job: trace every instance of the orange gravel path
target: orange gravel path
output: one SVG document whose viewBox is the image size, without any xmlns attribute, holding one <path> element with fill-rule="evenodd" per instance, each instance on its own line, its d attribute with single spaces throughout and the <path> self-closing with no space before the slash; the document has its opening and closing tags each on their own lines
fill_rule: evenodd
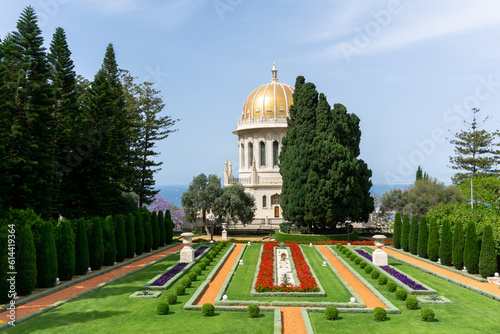
<svg viewBox="0 0 500 334">
<path fill-rule="evenodd" d="M 72 297 L 76 296 L 85 291 L 92 289 L 100 284 L 108 281 L 113 278 L 117 277 L 136 269 L 142 267 L 151 262 L 162 258 L 167 255 L 178 251 L 183 248 L 183 244 L 180 244 L 153 255 L 147 257 L 116 269 L 109 272 L 84 281 L 46 296 L 16 307 L 16 319 L 19 319 L 35 312 L 43 309 L 57 302 L 66 300 Z M 0 320 L 6 322 L 11 321 L 7 317 L 8 311 L 0 313 Z"/>
<path fill-rule="evenodd" d="M 496 295 L 500 296 L 500 291 L 499 286 L 493 283 L 485 282 L 480 282 L 462 275 L 453 272 L 449 270 L 444 269 L 440 267 L 414 258 L 393 250 L 384 246 L 383 249 L 387 254 L 415 264 L 421 267 L 425 268 L 442 275 L 470 285 L 482 290 L 489 292 Z"/>
<path fill-rule="evenodd" d="M 317 245 L 318 249 L 325 255 L 328 260 L 334 267 L 339 273 L 348 283 L 360 297 L 368 308 L 382 307 L 387 310 L 387 307 L 355 276 L 329 251 L 325 245 Z"/>
<path fill-rule="evenodd" d="M 284 334 L 307 334 L 307 330 L 303 321 L 300 307 L 280 307 L 282 318 L 282 329 Z"/>
</svg>

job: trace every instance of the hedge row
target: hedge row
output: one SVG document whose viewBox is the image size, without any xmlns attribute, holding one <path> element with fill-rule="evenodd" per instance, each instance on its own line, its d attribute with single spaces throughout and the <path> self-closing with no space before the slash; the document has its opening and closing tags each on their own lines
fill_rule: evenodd
<svg viewBox="0 0 500 334">
<path fill-rule="evenodd" d="M 348 234 L 332 235 L 318 235 L 296 234 L 290 234 L 282 233 L 278 230 L 275 230 L 275 242 L 283 242 L 287 243 L 291 242 L 300 243 L 309 243 L 325 241 L 348 241 Z M 358 234 L 355 230 L 353 233 L 350 233 L 349 238 L 350 241 L 358 241 Z"/>
</svg>

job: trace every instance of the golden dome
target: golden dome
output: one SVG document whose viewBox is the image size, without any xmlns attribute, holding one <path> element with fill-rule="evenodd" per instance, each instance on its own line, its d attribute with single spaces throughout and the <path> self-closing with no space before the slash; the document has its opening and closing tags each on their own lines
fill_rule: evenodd
<svg viewBox="0 0 500 334">
<path fill-rule="evenodd" d="M 242 110 L 241 120 L 243 121 L 255 118 L 270 117 L 287 117 L 289 108 L 293 101 L 292 96 L 295 89 L 289 85 L 281 83 L 278 83 L 277 70 L 274 63 L 273 65 L 271 82 L 258 87 L 249 94 L 244 103 Z"/>
</svg>

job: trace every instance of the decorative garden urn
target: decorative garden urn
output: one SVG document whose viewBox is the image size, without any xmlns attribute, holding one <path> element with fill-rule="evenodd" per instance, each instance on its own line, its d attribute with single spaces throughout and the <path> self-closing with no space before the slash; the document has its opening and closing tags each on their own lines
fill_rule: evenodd
<svg viewBox="0 0 500 334">
<path fill-rule="evenodd" d="M 183 239 L 184 248 L 180 251 L 180 263 L 189 263 L 193 262 L 194 258 L 194 249 L 189 245 L 192 243 L 192 239 L 194 235 L 194 234 L 190 232 L 186 232 L 181 234 L 181 236 Z"/>
<path fill-rule="evenodd" d="M 372 257 L 373 263 L 378 266 L 383 266 L 388 265 L 388 255 L 382 249 L 382 248 L 385 244 L 384 240 L 386 239 L 386 235 L 374 235 L 373 237 L 375 245 L 378 248 L 373 252 Z"/>
</svg>

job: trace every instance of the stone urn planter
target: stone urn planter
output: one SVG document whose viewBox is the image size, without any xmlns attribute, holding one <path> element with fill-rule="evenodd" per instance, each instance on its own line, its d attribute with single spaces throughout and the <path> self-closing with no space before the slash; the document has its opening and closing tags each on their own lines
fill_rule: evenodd
<svg viewBox="0 0 500 334">
<path fill-rule="evenodd" d="M 375 245 L 377 248 L 373 253 L 372 255 L 373 263 L 378 266 L 383 266 L 388 265 L 388 258 L 387 253 L 385 253 L 382 249 L 382 248 L 385 244 L 386 235 L 374 235 L 373 237 Z"/>
<path fill-rule="evenodd" d="M 183 239 L 184 248 L 180 251 L 180 263 L 189 263 L 193 262 L 194 258 L 194 249 L 190 246 L 192 243 L 192 239 L 194 235 L 194 234 L 190 232 L 186 232 L 181 234 L 181 236 Z"/>
</svg>

